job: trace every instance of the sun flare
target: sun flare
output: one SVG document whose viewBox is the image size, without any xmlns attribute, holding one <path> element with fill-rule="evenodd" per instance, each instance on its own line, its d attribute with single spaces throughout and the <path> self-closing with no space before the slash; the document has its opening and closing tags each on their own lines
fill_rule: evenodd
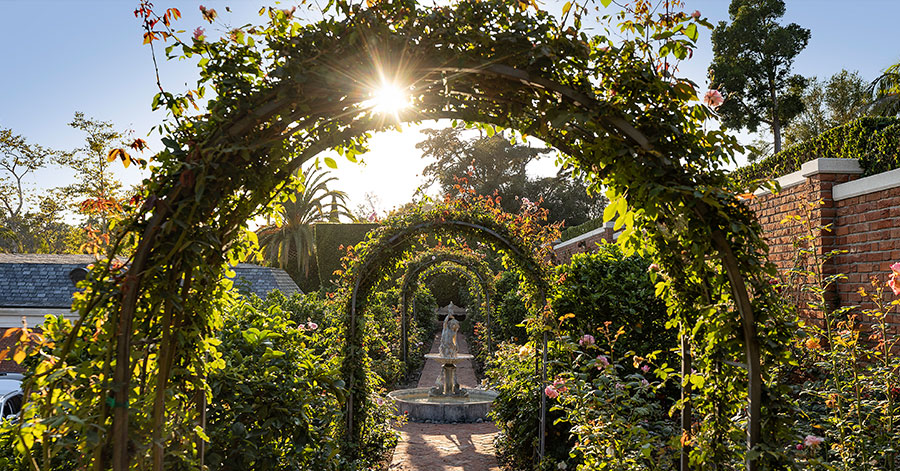
<svg viewBox="0 0 900 471">
<path fill-rule="evenodd" d="M 374 92 L 374 96 L 370 101 L 371 106 L 374 111 L 384 114 L 396 116 L 401 111 L 410 106 L 410 98 L 402 88 L 393 83 L 384 83 L 379 89 Z"/>
</svg>

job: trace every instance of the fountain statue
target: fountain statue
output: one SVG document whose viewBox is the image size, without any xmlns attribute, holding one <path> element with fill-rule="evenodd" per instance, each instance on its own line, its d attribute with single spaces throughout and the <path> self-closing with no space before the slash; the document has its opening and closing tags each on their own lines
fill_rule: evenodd
<svg viewBox="0 0 900 471">
<path fill-rule="evenodd" d="M 444 319 L 440 345 L 439 350 L 442 358 L 456 358 L 458 353 L 457 335 L 459 328 L 459 322 L 455 319 L 452 304 L 448 308 L 448 313 Z"/>
<path fill-rule="evenodd" d="M 415 421 L 454 422 L 472 422 L 484 420 L 490 408 L 491 403 L 497 396 L 497 392 L 478 388 L 470 390 L 460 387 L 455 364 L 473 359 L 471 354 L 459 353 L 458 335 L 460 324 L 456 317 L 455 307 L 452 303 L 444 308 L 447 313 L 443 321 L 438 352 L 425 354 L 426 359 L 437 361 L 441 365 L 441 371 L 432 388 L 426 387 L 393 391 L 389 395 L 395 402 L 400 410 L 408 414 L 410 419 Z"/>
</svg>

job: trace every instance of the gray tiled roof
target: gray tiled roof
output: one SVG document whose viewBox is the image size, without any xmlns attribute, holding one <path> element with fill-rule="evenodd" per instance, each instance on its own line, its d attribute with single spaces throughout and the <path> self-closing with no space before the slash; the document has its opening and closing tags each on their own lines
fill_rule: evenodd
<svg viewBox="0 0 900 471">
<path fill-rule="evenodd" d="M 68 275 L 73 269 L 85 267 L 95 261 L 94 257 L 89 255 L 53 254 L 0 254 L 0 307 L 16 307 L 63 308 L 70 307 L 75 288 Z M 298 287 L 284 270 L 250 264 L 240 264 L 235 267 L 238 288 L 249 288 L 249 291 L 263 298 L 271 291 L 277 289 L 289 296 L 300 291 Z"/>
</svg>

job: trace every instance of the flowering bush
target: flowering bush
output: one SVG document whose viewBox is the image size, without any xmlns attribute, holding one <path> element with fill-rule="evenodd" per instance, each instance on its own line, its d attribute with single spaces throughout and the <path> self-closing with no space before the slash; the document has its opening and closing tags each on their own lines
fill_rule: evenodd
<svg viewBox="0 0 900 471">
<path fill-rule="evenodd" d="M 646 361 L 656 357 L 636 358 L 626 368 L 623 362 L 626 358 L 613 356 L 615 337 L 607 331 L 605 337 L 613 341 L 603 350 L 592 343 L 561 343 L 558 348 L 567 350 L 572 359 L 571 372 L 557 380 L 558 401 L 555 409 L 564 411 L 566 420 L 571 426 L 571 434 L 578 438 L 570 456 L 577 459 L 577 470 L 667 470 L 676 468 L 680 447 L 677 423 L 665 413 L 672 401 L 666 399 L 665 381 L 658 381 L 656 377 L 669 378 L 674 371 L 667 367 L 659 368 L 655 375 L 650 375 L 651 367 Z"/>
</svg>

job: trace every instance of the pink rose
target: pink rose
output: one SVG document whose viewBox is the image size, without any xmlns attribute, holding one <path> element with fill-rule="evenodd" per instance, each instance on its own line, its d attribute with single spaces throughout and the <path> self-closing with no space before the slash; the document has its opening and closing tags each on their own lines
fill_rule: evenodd
<svg viewBox="0 0 900 471">
<path fill-rule="evenodd" d="M 599 364 L 598 368 L 596 369 L 601 370 L 606 367 L 610 366 L 610 364 L 608 360 L 605 356 L 601 355 L 596 358 Z"/>
<path fill-rule="evenodd" d="M 898 262 L 891 265 L 890 268 L 895 274 L 900 274 L 900 262 Z"/>
<path fill-rule="evenodd" d="M 701 15 L 702 14 L 698 11 L 700 10 L 695 10 L 691 15 L 691 17 L 695 19 L 699 19 Z"/>
<path fill-rule="evenodd" d="M 900 274 L 893 274 L 887 283 L 887 286 L 890 287 L 895 295 L 900 296 Z"/>
<path fill-rule="evenodd" d="M 797 444 L 796 447 L 797 450 L 803 450 L 804 447 L 803 444 Z"/>
<path fill-rule="evenodd" d="M 559 394 L 558 392 L 552 385 L 548 385 L 545 389 L 544 391 L 547 396 L 548 397 L 552 399 L 557 398 Z"/>
<path fill-rule="evenodd" d="M 703 100 L 705 104 L 714 109 L 718 108 L 724 101 L 722 94 L 717 90 L 709 90 L 704 96 Z"/>
<path fill-rule="evenodd" d="M 317 329 L 318 327 L 319 326 L 315 323 L 310 321 L 310 322 L 307 323 L 307 330 L 309 330 L 313 331 Z"/>
<path fill-rule="evenodd" d="M 804 445 L 808 447 L 815 447 L 821 444 L 824 440 L 824 438 L 812 435 L 807 435 L 804 440 Z"/>
<path fill-rule="evenodd" d="M 592 335 L 588 334 L 586 334 L 579 340 L 579 344 L 583 346 L 589 346 L 594 344 L 595 343 L 595 339 Z"/>
<path fill-rule="evenodd" d="M 205 35 L 205 31 L 203 27 L 198 27 L 193 31 L 193 36 L 194 40 L 201 41 L 202 41 Z"/>
</svg>

